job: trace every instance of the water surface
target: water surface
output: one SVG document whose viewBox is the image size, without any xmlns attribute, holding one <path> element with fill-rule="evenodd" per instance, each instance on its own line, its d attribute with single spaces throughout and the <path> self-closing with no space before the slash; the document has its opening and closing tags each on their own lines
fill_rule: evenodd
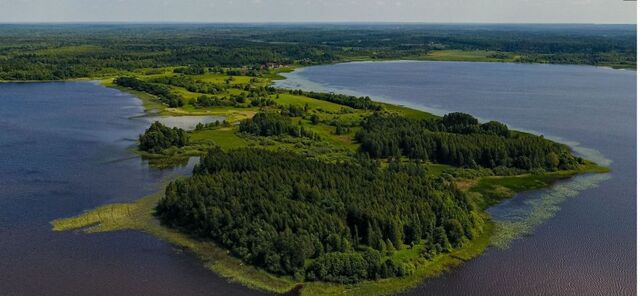
<svg viewBox="0 0 640 296">
<path fill-rule="evenodd" d="M 150 236 L 139 232 L 102 233 L 89 235 L 79 232 L 52 232 L 49 221 L 57 218 L 73 216 L 102 204 L 132 201 L 159 190 L 161 181 L 175 174 L 189 174 L 193 161 L 184 167 L 163 171 L 152 169 L 129 149 L 137 137 L 148 125 L 146 121 L 130 119 L 143 113 L 140 101 L 126 93 L 85 82 L 61 83 L 0 83 L 0 193 L 0 295 L 205 295 L 220 294 L 243 295 L 256 293 L 238 285 L 229 284 L 205 268 L 196 258 Z"/>
<path fill-rule="evenodd" d="M 288 79 L 275 83 L 281 87 L 312 89 L 370 96 L 375 99 L 414 107 L 440 114 L 453 111 L 467 112 L 485 120 L 497 120 L 507 123 L 510 127 L 534 132 L 569 144 L 586 157 L 611 166 L 612 174 L 602 177 L 584 176 L 558 183 L 554 188 L 523 193 L 489 211 L 498 219 L 510 218 L 516 212 L 544 206 L 546 211 L 556 211 L 548 218 L 540 221 L 528 236 L 512 241 L 508 250 L 491 248 L 482 256 L 439 278 L 429 280 L 407 294 L 416 295 L 635 295 L 636 264 L 636 72 L 586 66 L 448 62 L 371 62 L 309 67 L 285 75 Z M 598 186 L 580 186 L 584 183 Z"/>
<path fill-rule="evenodd" d="M 481 118 L 504 121 L 512 126 L 579 143 L 588 156 L 611 162 L 612 176 L 595 188 L 581 190 L 578 195 L 562 201 L 560 211 L 537 227 L 531 235 L 514 241 L 508 250 L 495 249 L 439 278 L 430 280 L 408 293 L 418 295 L 635 295 L 635 72 L 590 67 L 472 63 L 397 63 L 360 63 L 313 67 L 291 73 L 291 79 L 279 83 L 294 86 L 302 84 L 328 89 L 369 94 L 376 98 L 432 110 L 469 112 Z M 150 236 L 136 232 L 118 232 L 87 235 L 79 232 L 52 233 L 49 221 L 57 218 L 73 216 L 102 204 L 131 201 L 158 190 L 162 180 L 175 174 L 188 174 L 192 165 L 165 171 L 153 169 L 129 150 L 137 137 L 148 125 L 148 121 L 132 119 L 143 114 L 140 102 L 128 94 L 87 82 L 0 84 L 0 235 L 0 295 L 254 295 L 259 293 L 237 285 L 228 283 L 204 268 L 196 258 Z M 496 215 L 540 197 L 545 191 L 525 193 L 491 211 Z"/>
</svg>

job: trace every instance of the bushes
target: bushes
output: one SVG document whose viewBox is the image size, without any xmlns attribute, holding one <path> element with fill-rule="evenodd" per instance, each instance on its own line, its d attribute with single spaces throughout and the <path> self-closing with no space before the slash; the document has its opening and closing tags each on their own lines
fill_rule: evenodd
<svg viewBox="0 0 640 296">
<path fill-rule="evenodd" d="M 183 129 L 167 127 L 156 121 L 145 131 L 145 133 L 139 136 L 139 149 L 143 151 L 157 153 L 167 148 L 175 146 L 176 147 L 182 147 L 188 144 L 188 139 L 186 133 Z"/>
<path fill-rule="evenodd" d="M 267 98 L 253 98 L 255 99 L 251 99 L 250 102 L 251 106 L 257 107 L 261 107 L 270 106 L 276 105 L 276 103 L 273 99 Z"/>
<path fill-rule="evenodd" d="M 237 104 L 237 103 L 232 101 L 213 96 L 202 95 L 198 97 L 191 103 L 196 107 L 206 107 L 227 106 L 233 106 Z"/>
</svg>

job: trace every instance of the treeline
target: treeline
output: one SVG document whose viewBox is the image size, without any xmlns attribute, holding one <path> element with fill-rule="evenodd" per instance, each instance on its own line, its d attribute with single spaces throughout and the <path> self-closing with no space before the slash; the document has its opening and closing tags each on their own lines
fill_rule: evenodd
<svg viewBox="0 0 640 296">
<path fill-rule="evenodd" d="M 243 96 L 239 98 L 241 99 L 235 100 L 231 100 L 224 98 L 214 96 L 202 95 L 191 102 L 193 106 L 202 108 L 203 107 L 229 106 L 238 106 L 246 101 Z"/>
<path fill-rule="evenodd" d="M 382 59 L 418 57 L 439 49 L 488 50 L 518 55 L 523 62 L 566 63 L 605 65 L 636 68 L 635 27 L 629 26 L 521 25 L 406 25 L 402 26 L 368 25 L 255 26 L 195 25 L 103 25 L 87 26 L 67 25 L 0 25 L 0 39 L 3 45 L 0 49 L 0 80 L 48 80 L 103 76 L 111 76 L 136 69 L 170 67 L 191 65 L 185 68 L 176 68 L 176 72 L 190 74 L 203 73 L 205 68 L 238 67 L 248 66 L 246 71 L 232 70 L 232 74 L 258 75 L 264 66 L 294 64 L 322 64 L 359 58 Z"/>
<path fill-rule="evenodd" d="M 217 149 L 209 152 L 194 169 L 192 177 L 175 181 L 167 185 L 164 198 L 157 205 L 157 214 L 165 224 L 179 228 L 189 233 L 214 240 L 230 250 L 231 254 L 250 264 L 261 267 L 272 273 L 291 275 L 301 279 L 351 283 L 363 280 L 403 275 L 412 272 L 412 265 L 395 263 L 387 256 L 397 250 L 420 244 L 425 257 L 460 246 L 473 237 L 482 221 L 475 217 L 473 203 L 449 182 L 428 177 L 420 165 L 397 163 L 384 170 L 369 161 L 333 164 L 304 158 L 295 154 L 283 152 L 272 152 L 260 149 L 243 149 L 226 152 Z M 305 268 L 306 260 L 313 261 Z"/>
<path fill-rule="evenodd" d="M 173 72 L 176 73 L 188 75 L 201 75 L 207 73 L 207 71 L 205 67 L 201 66 L 189 66 L 187 67 L 179 67 L 174 69 Z"/>
<path fill-rule="evenodd" d="M 156 96 L 161 102 L 166 104 L 170 107 L 179 107 L 184 105 L 182 98 L 178 95 L 172 92 L 166 85 L 154 83 L 147 82 L 133 77 L 119 77 L 114 79 L 114 83 L 119 86 L 131 88 L 135 90 L 145 92 Z"/>
<path fill-rule="evenodd" d="M 259 112 L 252 118 L 246 119 L 241 121 L 239 127 L 240 132 L 251 134 L 258 136 L 270 136 L 289 135 L 295 137 L 305 137 L 315 139 L 319 136 L 311 131 L 305 130 L 303 126 L 295 125 L 292 123 L 290 118 L 282 115 L 283 114 L 272 112 Z"/>
<path fill-rule="evenodd" d="M 139 150 L 155 153 L 161 152 L 161 151 L 170 147 L 182 147 L 188 144 L 188 136 L 184 130 L 176 127 L 172 128 L 167 127 L 156 120 L 142 135 L 139 136 Z"/>
<path fill-rule="evenodd" d="M 448 164 L 455 166 L 497 168 L 515 168 L 525 170 L 542 169 L 546 170 L 571 169 L 577 167 L 582 160 L 573 156 L 570 150 L 567 146 L 547 140 L 542 137 L 509 131 L 505 125 L 495 122 L 480 124 L 472 116 L 462 113 L 451 113 L 438 120 L 419 120 L 384 114 L 374 114 L 362 122 L 362 128 L 356 135 L 357 141 L 361 143 L 361 150 L 374 158 L 384 158 L 405 156 L 410 158 Z"/>
<path fill-rule="evenodd" d="M 329 93 L 305 92 L 302 90 L 292 90 L 291 93 L 297 95 L 302 95 L 316 99 L 330 102 L 342 105 L 351 107 L 356 109 L 375 110 L 380 110 L 383 108 L 381 106 L 370 99 L 370 97 L 366 96 L 359 97 L 340 94 Z"/>
<path fill-rule="evenodd" d="M 196 80 L 187 76 L 183 75 L 179 75 L 175 76 L 166 76 L 153 79 L 152 82 L 156 83 L 165 84 L 181 87 L 186 89 L 191 92 L 201 93 L 206 94 L 216 94 L 223 90 L 224 86 L 219 85 Z"/>
</svg>

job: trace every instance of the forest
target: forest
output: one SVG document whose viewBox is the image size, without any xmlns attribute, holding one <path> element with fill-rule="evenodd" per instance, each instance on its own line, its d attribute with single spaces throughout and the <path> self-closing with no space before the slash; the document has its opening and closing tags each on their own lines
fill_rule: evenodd
<svg viewBox="0 0 640 296">
<path fill-rule="evenodd" d="M 150 69 L 176 66 L 176 73 L 201 74 L 206 68 L 233 67 L 248 67 L 236 73 L 250 74 L 265 66 L 325 64 L 343 61 L 401 59 L 428 59 L 429 53 L 446 50 L 484 51 L 489 59 L 509 57 L 508 61 L 530 63 L 586 64 L 628 68 L 636 68 L 636 27 L 620 25 L 431 25 L 424 24 L 390 25 L 366 25 L 310 24 L 306 25 L 196 24 L 175 24 L 171 25 L 133 24 L 52 25 L 44 24 L 18 25 L 5 24 L 0 26 L 0 80 L 49 80 L 126 75 L 138 69 Z"/>
<path fill-rule="evenodd" d="M 549 171 L 575 169 L 583 161 L 575 157 L 567 146 L 550 141 L 538 136 L 510 131 L 506 125 L 493 121 L 480 124 L 476 118 L 464 113 L 450 113 L 439 119 L 419 120 L 381 114 L 375 114 L 362 122 L 362 128 L 355 137 L 361 144 L 361 150 L 373 158 L 384 158 L 405 156 L 409 158 L 472 168 L 481 167 L 494 169 L 499 168 L 514 168 L 526 171 L 540 169 Z"/>
<path fill-rule="evenodd" d="M 383 110 L 374 112 L 362 120 L 353 138 L 360 145 L 354 156 L 341 161 L 322 161 L 287 149 L 271 151 L 263 148 L 211 149 L 194 168 L 192 177 L 180 179 L 170 183 L 157 207 L 157 215 L 165 225 L 215 241 L 243 261 L 275 274 L 289 276 L 301 281 L 320 281 L 350 284 L 368 280 L 404 276 L 413 273 L 415 262 L 393 259 L 396 254 L 417 248 L 422 259 L 426 260 L 461 247 L 475 237 L 485 223 L 480 204 L 455 186 L 453 176 L 446 174 L 429 174 L 430 164 L 445 164 L 460 168 L 494 170 L 490 175 L 517 175 L 526 173 L 576 169 L 584 162 L 571 154 L 569 147 L 552 142 L 541 137 L 510 130 L 506 125 L 493 121 L 481 123 L 471 115 L 457 112 L 438 117 L 414 119 Z M 239 122 L 238 134 L 266 138 L 283 136 L 304 137 L 319 141 L 323 138 L 291 120 L 305 116 L 305 108 L 288 106 L 261 112 Z M 341 96 L 340 102 L 350 106 L 362 101 L 356 97 Z M 328 93 L 319 98 L 335 97 Z"/>
<path fill-rule="evenodd" d="M 164 197 L 157 206 L 157 213 L 163 222 L 193 234 L 212 239 L 229 249 L 234 256 L 276 274 L 293 276 L 301 280 L 318 280 L 342 283 L 355 283 L 363 280 L 402 276 L 411 272 L 413 266 L 405 263 L 399 264 L 390 259 L 389 254 L 405 248 L 419 248 L 425 258 L 462 246 L 467 240 L 472 239 L 483 220 L 477 216 L 474 204 L 448 181 L 441 178 L 429 178 L 420 165 L 399 163 L 386 169 L 378 167 L 374 161 L 365 159 L 352 163 L 327 163 L 284 152 L 272 152 L 261 149 L 247 148 L 224 152 L 219 149 L 211 150 L 193 170 L 194 177 L 176 180 L 167 186 Z"/>
</svg>

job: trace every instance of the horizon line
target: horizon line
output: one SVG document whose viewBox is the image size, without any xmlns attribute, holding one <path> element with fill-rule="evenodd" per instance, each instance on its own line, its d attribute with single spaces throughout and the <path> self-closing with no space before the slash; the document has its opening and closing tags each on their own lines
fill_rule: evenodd
<svg viewBox="0 0 640 296">
<path fill-rule="evenodd" d="M 637 23 L 604 23 L 572 22 L 439 22 L 417 21 L 219 21 L 215 22 L 203 21 L 28 21 L 6 22 L 0 21 L 0 25 L 41 25 L 45 24 L 76 25 L 90 24 L 105 25 L 124 25 L 128 24 L 141 25 L 237 25 L 315 25 L 389 25 L 606 25 L 637 26 Z"/>
</svg>

